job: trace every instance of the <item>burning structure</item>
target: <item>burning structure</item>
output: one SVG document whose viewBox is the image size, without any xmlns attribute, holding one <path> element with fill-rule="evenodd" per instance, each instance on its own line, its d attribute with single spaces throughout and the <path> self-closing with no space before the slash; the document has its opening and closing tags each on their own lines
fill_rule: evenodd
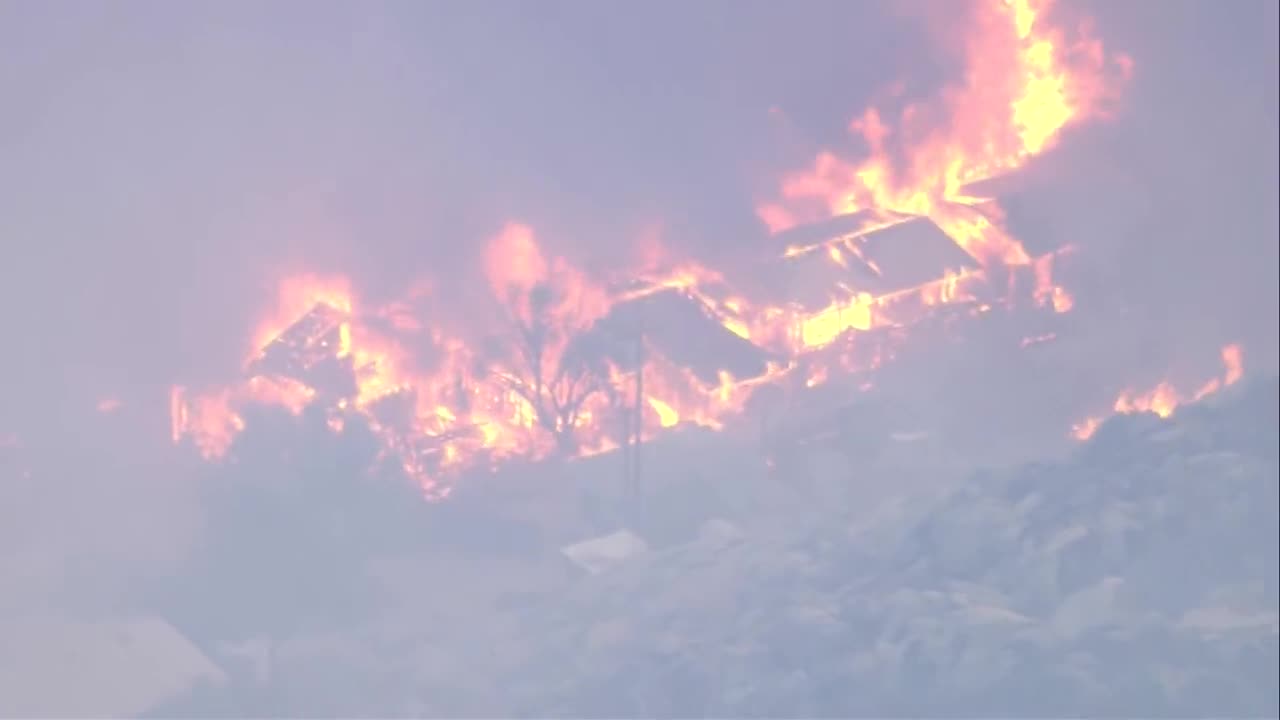
<svg viewBox="0 0 1280 720">
<path fill-rule="evenodd" d="M 847 375 L 873 370 L 890 356 L 908 329 L 946 309 L 960 316 L 987 312 L 1001 303 L 1034 302 L 1037 288 L 1010 282 L 1008 295 L 990 294 L 978 281 L 983 275 L 960 258 L 958 271 L 939 270 L 940 279 L 930 279 L 920 253 L 903 257 L 893 273 L 880 267 L 867 251 L 891 240 L 869 232 L 861 243 L 844 236 L 822 246 L 824 254 L 797 251 L 776 266 L 784 272 L 806 272 L 801 265 L 821 256 L 839 269 L 826 291 L 838 301 L 755 305 L 725 291 L 727 283 L 704 269 L 690 266 L 613 285 L 594 285 L 561 261 L 545 262 L 529 228 L 511 224 L 494 240 L 492 258 L 521 257 L 515 271 L 536 270 L 529 278 L 504 276 L 507 266 L 494 262 L 492 285 L 503 295 L 504 329 L 492 337 L 463 340 L 441 326 L 429 327 L 405 308 L 360 309 L 349 295 L 334 301 L 313 290 L 310 307 L 281 329 L 264 332 L 266 339 L 246 362 L 243 382 L 200 394 L 175 387 L 172 402 L 174 440 L 190 440 L 208 459 L 222 456 L 245 424 L 238 409 L 253 403 L 277 404 L 297 414 L 310 405 L 324 408 L 336 433 L 354 415 L 366 421 L 408 472 L 431 488 L 451 470 L 510 457 L 571 456 L 605 451 L 684 423 L 720 429 L 743 411 L 764 386 L 783 395 L 827 382 L 833 373 Z M 324 282 L 308 278 L 286 285 L 286 293 L 318 286 Z M 935 231 L 921 236 L 935 247 L 947 239 Z M 843 257 L 850 246 L 868 259 Z"/>
<path fill-rule="evenodd" d="M 911 104 L 891 123 L 887 112 L 872 107 L 848 125 L 852 137 L 865 151 L 857 162 L 828 151 L 783 179 L 776 196 L 759 204 L 756 212 L 778 243 L 752 266 L 717 270 L 674 256 L 618 279 L 593 279 L 562 257 L 547 257 L 530 226 L 509 222 L 488 242 L 484 264 L 500 332 L 476 333 L 475 324 L 421 313 L 413 297 L 384 307 L 364 307 L 346 278 L 293 277 L 282 283 L 279 307 L 257 332 L 240 379 L 222 388 L 173 388 L 172 439 L 191 443 L 208 459 L 222 457 L 245 426 L 242 409 L 255 402 L 281 406 L 294 413 L 320 406 L 336 433 L 357 417 L 379 437 L 385 452 L 434 495 L 445 493 L 458 470 L 516 458 L 597 454 L 684 424 L 721 429 L 766 394 L 784 397 L 843 378 L 858 378 L 890 361 L 911 332 L 1026 306 L 1048 314 L 1069 312 L 1073 299 L 1054 278 L 1054 264 L 1069 247 L 1035 257 L 1006 229 L 998 202 L 976 190 L 986 181 L 1015 171 L 1053 146 L 1065 128 L 1106 114 L 1130 68 L 1127 57 L 1108 55 L 1091 36 L 1070 37 L 1047 21 L 1047 1 L 987 0 L 976 4 L 964 54 L 969 72 L 932 102 Z"/>
</svg>

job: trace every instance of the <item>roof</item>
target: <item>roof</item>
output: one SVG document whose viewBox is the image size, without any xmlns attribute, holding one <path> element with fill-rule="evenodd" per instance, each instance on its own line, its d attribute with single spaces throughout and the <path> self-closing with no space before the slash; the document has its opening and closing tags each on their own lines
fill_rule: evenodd
<svg viewBox="0 0 1280 720">
<path fill-rule="evenodd" d="M 689 370 L 705 384 L 714 388 L 720 382 L 719 373 L 723 370 L 740 379 L 755 378 L 767 372 L 769 362 L 776 359 L 772 354 L 728 329 L 702 300 L 678 289 L 668 288 L 617 304 L 596 326 L 595 334 L 610 338 L 611 343 L 601 339 L 607 356 L 620 367 L 629 370 L 635 367 L 634 328 L 643 320 L 644 334 L 647 344 L 672 363 Z M 697 337 L 699 342 L 691 343 L 688 339 Z"/>
</svg>

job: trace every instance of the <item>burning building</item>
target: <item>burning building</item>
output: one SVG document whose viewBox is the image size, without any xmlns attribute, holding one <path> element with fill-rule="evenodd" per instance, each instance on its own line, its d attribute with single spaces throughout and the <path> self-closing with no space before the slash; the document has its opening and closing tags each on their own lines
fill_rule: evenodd
<svg viewBox="0 0 1280 720">
<path fill-rule="evenodd" d="M 872 372 L 893 355 L 912 329 L 939 318 L 964 318 L 1003 305 L 1036 304 L 1047 278 L 1031 271 L 1026 285 L 1008 281 L 993 290 L 982 267 L 925 217 L 850 237 L 847 233 L 761 266 L 774 270 L 767 283 L 783 294 L 802 276 L 809 298 L 752 304 L 733 292 L 721 276 L 689 266 L 612 285 L 596 284 L 561 261 L 530 260 L 542 253 L 525 227 L 509 228 L 494 241 L 521 259 L 521 268 L 545 268 L 511 286 L 500 282 L 500 332 L 470 342 L 401 309 L 398 322 L 387 322 L 389 308 L 364 309 L 350 296 L 335 301 L 319 298 L 260 346 L 245 364 L 243 382 L 205 393 L 174 390 L 174 439 L 190 439 L 208 458 L 224 454 L 245 423 L 238 409 L 255 402 L 280 405 L 297 414 L 310 405 L 324 408 L 336 433 L 355 415 L 382 437 L 387 453 L 430 488 L 451 472 L 516 456 L 530 458 L 598 453 L 669 428 L 691 424 L 718 429 L 742 414 L 762 387 L 786 397 L 833 380 Z"/>
<path fill-rule="evenodd" d="M 849 124 L 850 135 L 867 150 L 857 161 L 827 151 L 782 179 L 774 196 L 757 204 L 757 215 L 776 244 L 722 269 L 672 255 L 620 279 L 591 278 L 566 258 L 547 256 L 530 226 L 509 222 L 487 242 L 483 260 L 492 300 L 489 324 L 418 313 L 410 302 L 365 307 L 345 279 L 298 277 L 283 283 L 280 305 L 259 331 L 238 381 L 213 389 L 174 388 L 172 407 L 174 441 L 193 443 L 207 459 L 223 456 L 244 428 L 243 409 L 252 403 L 324 408 L 335 433 L 357 418 L 379 436 L 385 452 L 434 494 L 444 493 L 458 472 L 511 459 L 602 453 L 677 426 L 725 427 L 747 411 L 821 387 L 830 395 L 834 381 L 861 388 L 917 334 L 945 333 L 975 317 L 1030 310 L 1048 316 L 1070 311 L 1073 298 L 1054 276 L 1054 265 L 1067 248 L 1035 256 L 1007 230 L 997 199 L 980 191 L 1054 146 L 1063 129 L 1106 113 L 1130 67 L 1127 58 L 1108 54 L 1090 36 L 1071 37 L 1048 22 L 1044 2 L 997 0 L 977 3 L 964 54 L 969 72 L 931 102 L 911 105 L 896 119 L 873 107 Z M 924 116 L 941 118 L 934 126 L 918 122 Z M 1039 328 L 1027 337 L 1050 337 Z"/>
</svg>

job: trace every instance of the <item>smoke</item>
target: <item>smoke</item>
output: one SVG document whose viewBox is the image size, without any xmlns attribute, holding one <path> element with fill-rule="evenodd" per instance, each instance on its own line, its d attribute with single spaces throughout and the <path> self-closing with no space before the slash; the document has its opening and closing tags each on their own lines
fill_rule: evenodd
<svg viewBox="0 0 1280 720">
<path fill-rule="evenodd" d="M 63 470 L 71 485 L 96 483 L 102 517 L 84 513 L 93 533 L 108 534 L 120 506 L 152 507 L 154 486 L 181 482 L 186 469 L 139 461 L 159 456 L 164 429 L 165 387 L 221 378 L 244 360 L 246 333 L 274 298 L 278 278 L 294 272 L 345 273 L 371 301 L 398 296 L 428 277 L 440 312 L 461 313 L 481 274 L 483 242 L 513 219 L 530 224 L 550 255 L 565 255 L 587 267 L 610 267 L 630 258 L 657 227 L 664 245 L 717 264 L 769 249 L 752 207 L 788 171 L 828 146 L 848 150 L 848 122 L 878 97 L 922 97 L 957 75 L 954 46 L 921 44 L 949 27 L 860 2 L 715 2 L 696 3 L 217 3 L 203 6 L 150 2 L 94 7 L 29 2 L 0 4 L 0 244 L 0 317 L 9 339 L 0 370 L 7 379 L 0 430 L 94 452 Z M 1072 356 L 1101 380 L 1112 370 L 1145 384 L 1185 361 L 1213 374 L 1221 344 L 1242 342 L 1250 368 L 1276 368 L 1276 6 L 1263 0 L 1211 6 L 1187 1 L 1162 4 L 1159 14 L 1115 2 L 1068 8 L 1073 16 L 1092 16 L 1106 43 L 1135 58 L 1135 76 L 1113 121 L 1072 131 L 1010 189 L 1011 220 L 1028 243 L 1076 244 L 1077 331 L 1091 333 L 1090 353 Z M 106 395 L 120 399 L 121 409 L 107 420 L 94 408 Z M 102 466 L 101 457 L 132 454 L 134 461 Z"/>
<path fill-rule="evenodd" d="M 1196 3 L 1171 2 L 1158 17 L 1104 4 L 1086 8 L 1109 47 L 1120 47 L 1136 60 L 1133 76 L 1114 121 L 1072 131 L 1060 151 L 1040 161 L 1021 178 L 1023 192 L 1010 203 L 1012 220 L 1022 235 L 1078 245 L 1067 280 L 1079 299 L 1075 320 L 1089 326 L 1099 352 L 1117 372 L 1150 378 L 1170 369 L 1212 371 L 1214 348 L 1237 340 L 1246 346 L 1249 367 L 1268 373 L 1277 368 L 1277 243 L 1276 99 L 1276 56 L 1275 7 L 1267 3 L 1243 3 L 1226 13 L 1211 13 Z"/>
</svg>

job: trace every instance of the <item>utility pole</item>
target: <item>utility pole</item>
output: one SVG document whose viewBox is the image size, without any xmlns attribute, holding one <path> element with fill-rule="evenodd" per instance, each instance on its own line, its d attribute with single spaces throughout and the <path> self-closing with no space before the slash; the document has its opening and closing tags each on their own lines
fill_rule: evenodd
<svg viewBox="0 0 1280 720">
<path fill-rule="evenodd" d="M 621 454 L 623 467 L 622 482 L 619 490 L 622 501 L 622 506 L 627 512 L 633 503 L 634 485 L 633 475 L 634 471 L 633 455 L 634 431 L 634 411 L 627 398 L 625 388 L 619 388 L 616 402 L 620 410 L 621 434 Z"/>
<path fill-rule="evenodd" d="M 634 445 L 631 452 L 631 490 L 634 522 L 637 526 L 643 522 L 642 465 L 642 451 L 644 427 L 644 411 L 645 399 L 643 387 L 644 381 L 644 367 L 646 360 L 643 319 L 638 313 L 636 329 L 636 347 L 635 394 L 633 412 L 631 423 L 634 440 Z"/>
</svg>

